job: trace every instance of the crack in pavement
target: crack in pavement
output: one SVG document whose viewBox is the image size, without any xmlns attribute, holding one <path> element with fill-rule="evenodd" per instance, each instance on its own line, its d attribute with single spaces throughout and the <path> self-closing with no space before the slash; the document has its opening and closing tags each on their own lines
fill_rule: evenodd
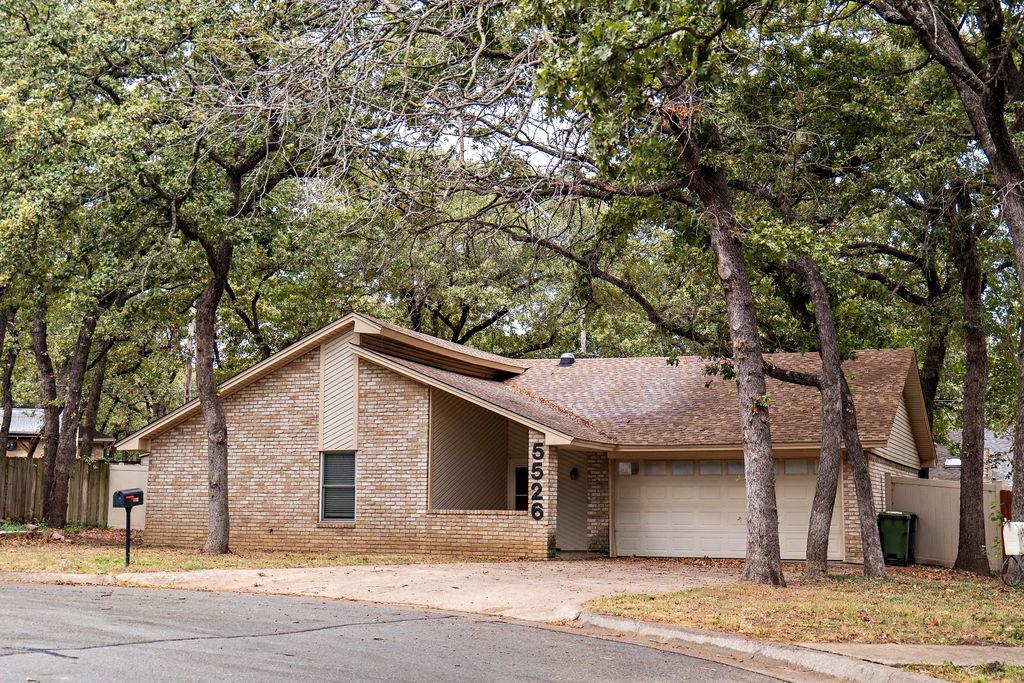
<svg viewBox="0 0 1024 683">
<path fill-rule="evenodd" d="M 185 642 L 276 637 L 340 629 L 356 626 L 390 625 L 411 622 L 439 621 L 456 618 L 456 615 L 441 615 L 439 616 L 417 617 L 388 620 L 376 620 L 365 622 L 355 622 L 268 633 L 196 636 L 131 641 L 62 648 L 34 648 L 30 647 L 14 648 L 5 646 L 0 648 L 0 658 L 28 654 L 44 654 L 60 658 L 79 659 L 64 652 L 77 652 L 120 647 Z"/>
</svg>

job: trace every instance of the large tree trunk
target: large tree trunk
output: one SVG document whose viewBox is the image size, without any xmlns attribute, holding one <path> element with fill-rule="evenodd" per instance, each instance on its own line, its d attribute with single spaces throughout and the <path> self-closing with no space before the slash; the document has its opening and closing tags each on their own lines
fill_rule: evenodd
<svg viewBox="0 0 1024 683">
<path fill-rule="evenodd" d="M 712 150 L 722 146 L 717 128 L 698 131 L 690 117 L 699 108 L 696 94 L 679 89 L 679 102 L 665 106 L 667 123 L 676 134 L 679 153 L 684 166 L 690 173 L 690 186 L 700 199 L 705 209 L 703 216 L 707 226 L 720 280 L 725 296 L 744 447 L 747 518 L 746 561 L 743 575 L 746 580 L 773 585 L 785 585 L 781 564 L 775 480 L 776 473 L 769 420 L 770 397 L 767 392 L 764 361 L 761 348 L 753 293 L 749 278 L 742 239 L 742 229 L 732 208 L 726 175 L 722 169 L 704 162 L 699 140 L 704 138 Z"/>
<path fill-rule="evenodd" d="M 1007 143 L 1009 151 L 1005 156 L 1010 157 L 998 163 L 993 162 L 997 183 L 1000 187 L 1002 215 L 1009 228 L 1016 266 L 1016 272 L 1019 291 L 1024 292 L 1024 168 L 1012 144 Z M 1013 450 L 1013 491 L 1011 517 L 1015 520 L 1024 520 L 1024 361 L 1024 324 L 1019 330 L 1017 373 L 1018 391 Z"/>
<path fill-rule="evenodd" d="M 9 337 L 13 324 L 14 312 L 8 312 L 4 317 L 0 331 L 0 349 L 3 349 L 3 361 L 0 367 L 0 416 L 0 444 L 5 450 L 9 437 L 14 405 L 13 399 L 12 382 L 13 371 L 18 357 L 18 349 Z"/>
<path fill-rule="evenodd" d="M 806 554 L 805 577 L 812 579 L 821 578 L 827 575 L 828 543 L 838 486 L 841 462 L 840 440 L 842 429 L 841 364 L 837 334 L 828 293 L 817 265 L 807 256 L 792 264 L 804 279 L 810 292 L 813 305 L 821 360 L 820 386 L 822 422 L 821 447 L 815 492 L 810 515 Z"/>
<path fill-rule="evenodd" d="M 929 321 L 925 347 L 922 360 L 921 379 L 926 415 L 930 425 L 934 425 L 935 402 L 947 352 L 947 339 L 950 329 L 950 321 L 947 315 L 940 313 L 936 315 L 929 309 L 927 314 Z"/>
<path fill-rule="evenodd" d="M 70 476 L 78 451 L 83 387 L 94 333 L 97 325 L 98 312 L 92 311 L 83 318 L 73 350 L 64 374 L 66 385 L 62 416 L 60 421 L 51 486 L 44 490 L 44 518 L 51 527 L 62 527 L 66 525 Z"/>
<path fill-rule="evenodd" d="M 52 502 L 50 496 L 56 477 L 56 466 L 60 421 L 60 408 L 58 404 L 56 375 L 48 347 L 47 309 L 45 304 L 40 302 L 33 314 L 33 320 L 31 333 L 34 358 L 40 378 L 40 399 L 43 406 L 44 414 L 42 437 L 44 441 L 43 464 L 44 518 L 50 523 L 47 513 L 52 511 Z M 66 515 L 66 508 L 57 519 L 63 520 Z"/>
<path fill-rule="evenodd" d="M 6 353 L 0 373 L 0 408 L 2 412 L 0 416 L 0 442 L 6 449 L 6 444 L 9 438 L 14 406 L 12 386 L 12 375 L 18 356 L 17 349 L 9 348 Z"/>
<path fill-rule="evenodd" d="M 81 440 L 80 448 L 82 457 L 91 457 L 97 431 L 97 418 L 102 397 L 102 391 L 105 378 L 108 356 L 112 344 L 109 340 L 104 342 L 93 367 L 82 419 Z"/>
<path fill-rule="evenodd" d="M 1018 386 L 1013 445 L 1013 490 L 1011 512 L 1011 518 L 1015 521 L 1024 521 L 1024 322 L 1020 325 L 1017 355 L 1017 378 Z M 1024 293 L 1024 250 L 1024 201 L 1014 192 L 1014 198 L 1007 197 L 1004 201 L 1004 217 L 1009 225 L 1011 220 L 1019 226 L 1019 237 L 1014 237 L 1013 241 L 1019 290 Z M 1018 185 L 1017 192 L 1022 191 Z"/>
<path fill-rule="evenodd" d="M 744 446 L 747 505 L 747 542 L 744 578 L 751 581 L 775 585 L 785 585 L 781 564 L 775 482 L 776 475 L 769 421 L 769 396 L 767 390 L 752 289 L 750 285 L 740 231 L 729 203 L 724 176 L 719 172 L 704 169 L 693 184 L 708 210 L 706 216 L 718 272 L 725 294 Z"/>
<path fill-rule="evenodd" d="M 988 379 L 988 362 L 984 320 L 983 295 L 986 284 L 979 257 L 977 239 L 971 227 L 964 227 L 964 243 L 961 252 L 961 288 L 963 304 L 966 365 L 963 402 L 963 425 L 961 450 L 960 511 L 958 552 L 954 568 L 987 576 L 991 574 L 986 551 L 984 495 L 984 467 L 985 403 Z"/>
<path fill-rule="evenodd" d="M 189 402 L 193 397 L 193 368 L 195 360 L 195 344 L 194 323 L 189 323 L 187 327 L 186 352 L 186 357 L 184 387 L 184 402 Z"/>
<path fill-rule="evenodd" d="M 910 26 L 920 43 L 946 71 L 960 98 L 966 115 L 993 171 L 1003 220 L 1009 228 L 1019 289 L 1024 293 L 1024 167 L 1006 119 L 1008 94 L 1017 88 L 1020 76 L 1011 53 L 1013 48 L 1015 24 L 1005 22 L 1005 9 L 1000 5 L 982 6 L 974 18 L 984 25 L 986 47 L 995 47 L 998 54 L 981 57 L 966 54 L 974 47 L 966 47 L 957 22 L 948 20 L 948 15 L 929 0 L 892 2 L 879 0 L 874 7 L 888 22 Z M 1015 423 L 1014 446 L 1014 492 L 1012 508 L 1013 519 L 1024 519 L 1024 324 L 1018 347 L 1018 401 Z"/>
<path fill-rule="evenodd" d="M 216 318 L 217 308 L 225 289 L 233 248 L 232 243 L 225 239 L 218 246 L 206 248 L 210 274 L 205 287 L 196 304 L 196 377 L 197 391 L 206 428 L 208 444 L 208 534 L 202 552 L 216 554 L 229 552 L 229 534 L 230 530 L 228 484 L 228 448 L 226 420 L 217 391 L 214 369 L 216 337 Z"/>
<path fill-rule="evenodd" d="M 874 501 L 867 459 L 860 440 L 857 422 L 856 410 L 852 394 L 844 373 L 841 369 L 841 393 L 843 412 L 843 437 L 846 447 L 847 459 L 850 464 L 858 507 L 865 576 L 880 579 L 885 577 L 885 567 L 877 521 L 877 512 Z"/>
</svg>

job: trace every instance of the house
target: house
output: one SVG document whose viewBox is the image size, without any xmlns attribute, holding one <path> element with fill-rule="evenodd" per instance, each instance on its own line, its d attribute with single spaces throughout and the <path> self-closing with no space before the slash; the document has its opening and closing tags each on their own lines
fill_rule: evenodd
<svg viewBox="0 0 1024 683">
<path fill-rule="evenodd" d="M 745 497 L 742 443 L 734 382 L 707 375 L 703 358 L 685 357 L 670 365 L 665 358 L 509 359 L 420 334 L 360 314 L 350 314 L 234 377 L 219 388 L 228 424 L 231 538 L 233 548 L 377 552 L 444 552 L 507 557 L 545 558 L 557 551 L 588 551 L 618 555 L 743 557 L 745 550 Z M 880 505 L 885 472 L 915 476 L 935 458 L 912 350 L 863 350 L 846 365 L 859 413 L 860 428 Z M 120 449 L 148 453 L 147 543 L 196 547 L 204 541 L 207 523 L 206 437 L 198 402 L 192 400 L 115 445 Z M 816 390 L 772 381 L 770 387 L 782 555 L 793 560 L 803 556 L 820 439 L 820 403 Z M 861 549 L 850 471 L 845 465 L 829 550 L 833 559 L 859 561 Z M 818 367 L 817 354 L 783 354 L 772 357 L 779 366 L 808 370 Z"/>
<path fill-rule="evenodd" d="M 31 407 L 15 407 L 12 411 L 11 422 L 5 452 L 8 457 L 27 457 L 31 451 L 32 457 L 42 457 L 43 449 L 40 437 L 43 429 L 44 413 L 43 408 Z M 104 434 L 97 433 L 94 438 L 93 446 L 88 457 L 101 458 L 103 454 L 103 450 L 114 442 L 114 438 Z"/>
<path fill-rule="evenodd" d="M 984 482 L 1001 482 L 1008 487 L 1012 487 L 1013 459 L 1013 430 L 994 430 L 986 429 L 984 435 Z M 949 430 L 946 434 L 947 441 L 954 448 L 940 444 L 936 445 L 936 460 L 935 467 L 929 469 L 928 476 L 935 479 L 960 480 L 961 469 L 960 445 L 962 441 L 962 430 Z"/>
</svg>

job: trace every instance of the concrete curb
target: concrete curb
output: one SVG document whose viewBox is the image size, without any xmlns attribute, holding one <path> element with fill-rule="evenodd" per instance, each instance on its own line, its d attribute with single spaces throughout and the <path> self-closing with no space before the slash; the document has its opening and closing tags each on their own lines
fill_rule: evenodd
<svg viewBox="0 0 1024 683">
<path fill-rule="evenodd" d="M 11 571 L 9 572 L 0 572 L 0 583 L 21 583 L 67 585 L 117 585 L 117 577 L 107 574 L 93 574 L 19 571 Z"/>
<path fill-rule="evenodd" d="M 583 625 L 640 636 L 696 645 L 709 646 L 762 657 L 830 676 L 838 679 L 858 682 L 869 681 L 876 683 L 934 683 L 937 679 L 862 660 L 801 647 L 762 642 L 730 634 L 688 629 L 582 611 L 576 621 Z"/>
</svg>

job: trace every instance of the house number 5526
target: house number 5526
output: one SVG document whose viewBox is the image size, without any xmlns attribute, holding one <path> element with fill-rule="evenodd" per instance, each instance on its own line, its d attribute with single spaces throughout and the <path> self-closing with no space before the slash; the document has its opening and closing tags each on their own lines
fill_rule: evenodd
<svg viewBox="0 0 1024 683">
<path fill-rule="evenodd" d="M 532 519 L 539 520 L 544 518 L 543 495 L 543 485 L 539 480 L 543 478 L 544 472 L 543 468 L 544 450 L 544 446 L 542 442 L 536 442 L 532 444 L 531 454 L 532 460 L 530 470 L 530 475 L 533 480 L 530 487 L 531 491 L 531 504 L 530 508 Z"/>
</svg>

